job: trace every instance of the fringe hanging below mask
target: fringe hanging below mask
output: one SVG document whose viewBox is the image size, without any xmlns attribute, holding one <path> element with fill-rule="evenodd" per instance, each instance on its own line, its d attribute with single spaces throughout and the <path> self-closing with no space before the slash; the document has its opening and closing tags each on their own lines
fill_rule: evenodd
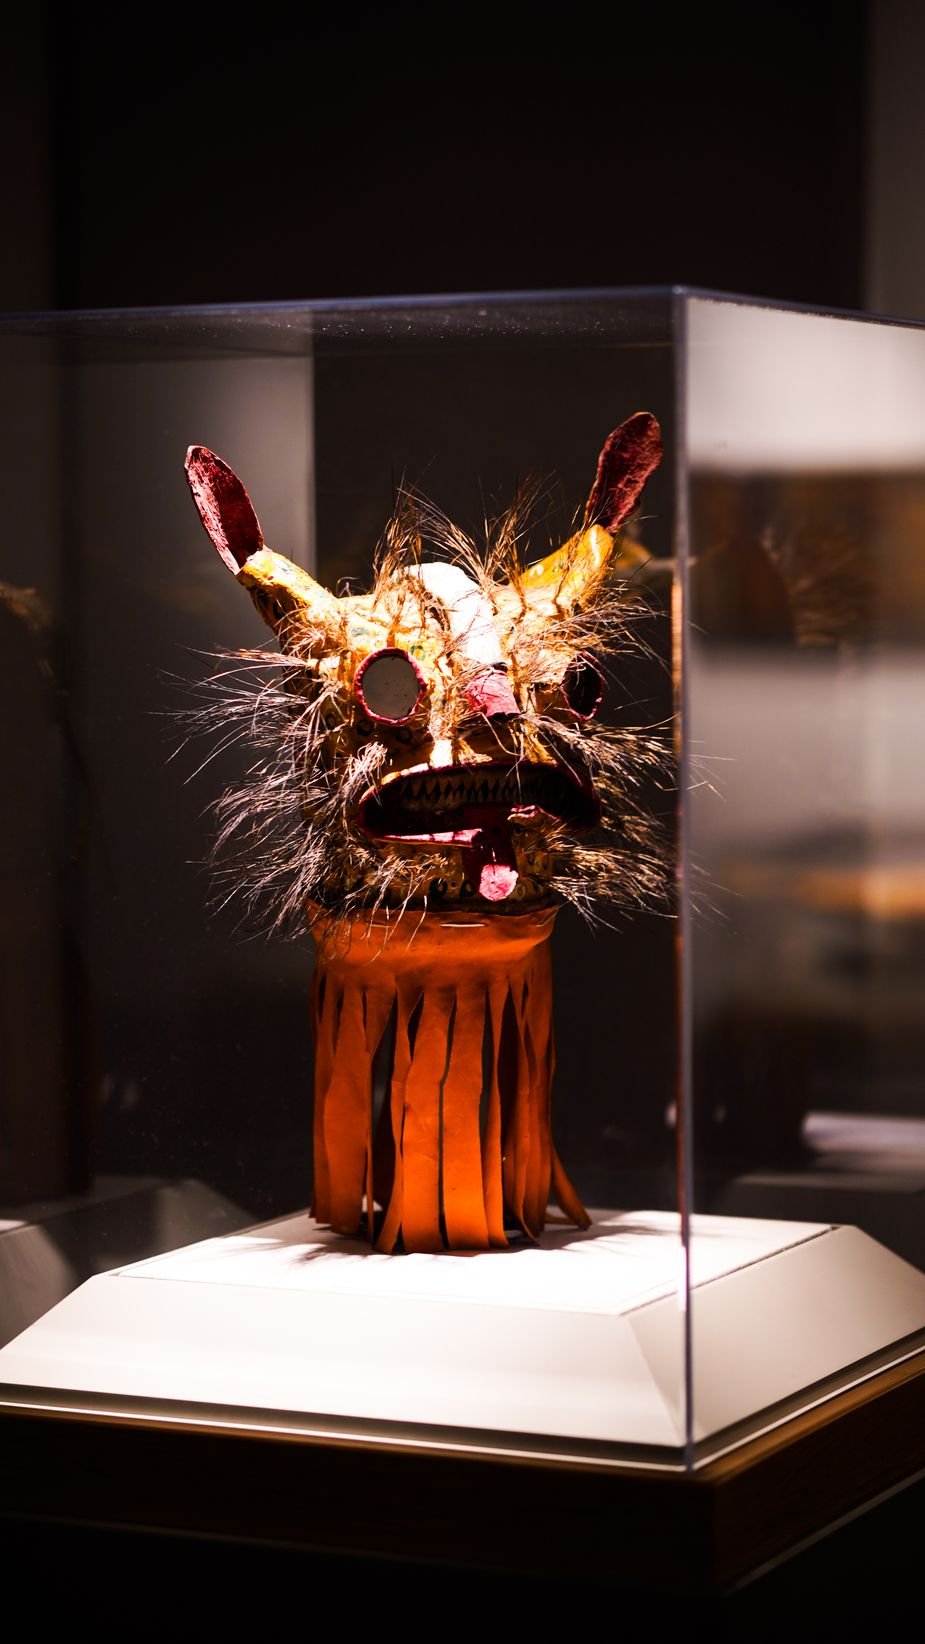
<svg viewBox="0 0 925 1644">
<path fill-rule="evenodd" d="M 498 916 L 420 913 L 360 918 L 336 935 L 319 909 L 311 922 L 320 947 L 313 992 L 316 1050 L 313 1215 L 342 1234 L 355 1235 L 362 1224 L 380 1252 L 505 1248 L 507 1223 L 534 1239 L 543 1231 L 550 1195 L 575 1225 L 589 1226 L 589 1217 L 562 1169 L 551 1138 L 550 1095 L 554 1061 L 549 938 L 556 910 L 548 907 L 536 912 Z"/>
</svg>

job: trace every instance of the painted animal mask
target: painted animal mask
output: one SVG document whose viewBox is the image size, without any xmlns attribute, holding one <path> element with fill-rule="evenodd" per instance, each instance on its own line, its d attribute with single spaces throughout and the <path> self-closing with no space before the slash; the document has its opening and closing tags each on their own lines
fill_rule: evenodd
<svg viewBox="0 0 925 1644">
<path fill-rule="evenodd" d="M 498 522 L 483 552 L 425 502 L 406 496 L 388 529 L 371 593 L 338 597 L 267 545 L 243 484 L 222 460 L 201 445 L 189 448 L 186 472 L 203 523 L 226 566 L 247 590 L 278 641 L 280 652 L 238 652 L 239 670 L 224 675 L 214 719 L 255 737 L 262 751 L 246 785 L 222 800 L 220 851 L 233 884 L 253 901 L 269 900 L 277 917 L 301 923 L 308 905 L 348 917 L 364 909 L 417 908 L 523 912 L 557 892 L 582 906 L 594 895 L 625 903 L 642 899 L 661 874 L 646 820 L 632 798 L 641 765 L 662 756 L 653 739 L 601 725 L 595 718 L 604 691 L 599 657 L 630 645 L 633 602 L 607 576 L 619 554 L 619 533 L 663 453 L 657 421 L 649 413 L 636 413 L 612 433 L 604 446 L 581 526 L 563 546 L 524 568 L 516 550 L 523 523 L 519 504 Z M 428 544 L 444 557 L 426 558 Z"/>
</svg>

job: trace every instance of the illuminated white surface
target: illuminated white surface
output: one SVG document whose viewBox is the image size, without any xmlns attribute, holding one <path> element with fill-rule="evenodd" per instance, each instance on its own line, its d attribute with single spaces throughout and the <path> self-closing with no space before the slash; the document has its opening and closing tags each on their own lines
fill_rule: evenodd
<svg viewBox="0 0 925 1644">
<path fill-rule="evenodd" d="M 537 1247 L 490 1254 L 383 1257 L 326 1233 L 302 1216 L 210 1241 L 91 1279 L 0 1353 L 0 1380 L 13 1384 L 234 1407 L 550 1436 L 677 1449 L 684 1439 L 684 1317 L 679 1302 L 681 1259 L 676 1215 L 599 1213 L 589 1234 L 553 1229 Z M 696 1435 L 706 1436 L 745 1419 L 925 1327 L 925 1277 L 854 1229 L 734 1218 L 695 1218 L 692 1252 Z"/>
<path fill-rule="evenodd" d="M 687 422 L 690 457 L 696 466 L 726 471 L 790 469 L 887 470 L 921 466 L 925 459 L 925 330 L 695 298 L 687 304 L 688 370 Z"/>
<path fill-rule="evenodd" d="M 389 1296 L 568 1312 L 618 1314 L 668 1295 L 676 1295 L 682 1277 L 679 1217 L 672 1212 L 624 1213 L 597 1212 L 592 1230 L 581 1234 L 571 1226 L 548 1229 L 540 1246 L 521 1243 L 504 1252 L 385 1255 L 372 1252 L 365 1242 L 347 1240 L 320 1227 L 302 1214 L 236 1235 L 218 1238 L 132 1266 L 131 1274 L 152 1279 L 242 1285 L 361 1296 Z M 702 1283 L 818 1234 L 818 1225 L 696 1217 L 692 1259 L 694 1283 Z"/>
</svg>

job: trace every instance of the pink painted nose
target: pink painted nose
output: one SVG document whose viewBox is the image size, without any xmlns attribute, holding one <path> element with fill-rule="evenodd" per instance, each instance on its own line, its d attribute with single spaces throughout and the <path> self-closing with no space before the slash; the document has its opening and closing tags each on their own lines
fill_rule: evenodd
<svg viewBox="0 0 925 1644">
<path fill-rule="evenodd" d="M 505 674 L 497 669 L 487 668 L 474 676 L 466 686 L 466 695 L 471 706 L 488 718 L 520 716 L 519 706 Z"/>
</svg>

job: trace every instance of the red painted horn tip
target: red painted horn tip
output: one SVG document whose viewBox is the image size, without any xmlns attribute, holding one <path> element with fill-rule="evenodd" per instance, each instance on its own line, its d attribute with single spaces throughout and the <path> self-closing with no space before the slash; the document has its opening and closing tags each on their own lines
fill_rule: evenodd
<svg viewBox="0 0 925 1644">
<path fill-rule="evenodd" d="M 648 438 L 661 443 L 661 431 L 659 421 L 653 413 L 646 411 L 638 411 L 626 419 L 610 432 L 604 446 L 605 451 L 621 439 L 629 437 L 639 440 Z"/>
<path fill-rule="evenodd" d="M 200 468 L 207 466 L 230 472 L 227 464 L 205 445 L 193 444 L 188 447 L 184 465 L 187 473 Z"/>
</svg>

